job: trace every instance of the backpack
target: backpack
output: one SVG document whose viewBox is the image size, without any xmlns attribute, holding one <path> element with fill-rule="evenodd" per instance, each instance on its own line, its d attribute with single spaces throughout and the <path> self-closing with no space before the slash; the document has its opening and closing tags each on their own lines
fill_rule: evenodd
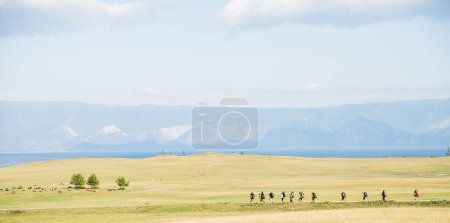
<svg viewBox="0 0 450 223">
<path fill-rule="evenodd" d="M 265 199 L 265 197 L 264 193 L 261 193 L 261 199 Z"/>
<path fill-rule="evenodd" d="M 368 193 L 367 192 L 363 192 L 364 197 L 368 197 Z"/>
<path fill-rule="evenodd" d="M 269 196 L 271 197 L 269 198 L 274 198 L 274 196 L 273 192 L 270 192 Z"/>
<path fill-rule="evenodd" d="M 341 195 L 343 198 L 346 198 L 346 193 L 344 192 L 342 192 Z"/>
<path fill-rule="evenodd" d="M 304 193 L 302 192 L 300 192 L 300 197 L 304 198 L 302 197 L 304 197 Z"/>
<path fill-rule="evenodd" d="M 282 198 L 286 197 L 285 196 L 285 192 L 282 192 L 281 195 Z"/>
</svg>

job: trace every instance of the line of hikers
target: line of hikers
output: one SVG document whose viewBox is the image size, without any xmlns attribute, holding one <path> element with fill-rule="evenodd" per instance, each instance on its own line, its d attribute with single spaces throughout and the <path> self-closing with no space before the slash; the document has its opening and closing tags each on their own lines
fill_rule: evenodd
<svg viewBox="0 0 450 223">
<path fill-rule="evenodd" d="M 263 191 L 259 192 L 259 197 L 260 203 L 265 203 L 265 195 Z M 304 197 L 305 199 L 305 194 L 301 191 L 299 192 L 298 193 L 299 197 L 298 202 L 303 202 Z M 414 198 L 415 200 L 419 199 L 420 195 L 419 190 L 415 189 L 413 193 Z M 295 193 L 292 191 L 289 195 L 289 203 L 294 202 Z M 383 190 L 381 194 L 383 202 L 384 201 L 386 201 L 387 195 L 387 194 L 386 190 Z M 317 193 L 312 191 L 311 195 L 312 203 L 313 201 L 314 203 L 317 198 Z M 274 199 L 275 196 L 273 192 L 270 192 L 269 195 L 270 202 L 273 203 Z M 255 195 L 252 191 L 250 194 L 250 203 L 254 203 L 253 202 L 255 198 Z M 344 202 L 347 196 L 345 192 L 341 192 L 341 201 Z M 280 196 L 282 202 L 284 203 L 284 199 L 286 198 L 286 193 L 283 191 Z M 365 191 L 366 192 L 362 192 L 363 199 L 364 201 L 368 198 L 369 194 Z"/>
</svg>

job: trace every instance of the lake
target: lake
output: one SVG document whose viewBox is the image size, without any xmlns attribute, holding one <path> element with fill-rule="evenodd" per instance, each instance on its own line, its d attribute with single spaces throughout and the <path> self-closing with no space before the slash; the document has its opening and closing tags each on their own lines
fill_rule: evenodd
<svg viewBox="0 0 450 223">
<path fill-rule="evenodd" d="M 245 150 L 243 154 L 262 155 L 289 156 L 320 158 L 328 157 L 349 158 L 370 158 L 393 157 L 440 157 L 445 156 L 446 150 L 445 148 L 433 148 L 429 149 L 350 149 L 352 150 L 334 149 L 282 150 Z M 138 159 L 151 157 L 159 155 L 183 155 L 182 151 L 160 153 L 159 151 L 157 152 L 53 152 L 31 153 L 0 153 L 0 167 L 14 166 L 27 163 L 52 160 L 59 160 L 75 158 L 134 158 Z M 190 150 L 184 152 L 184 155 L 189 155 L 207 152 L 236 153 L 240 153 L 240 150 L 211 150 L 207 151 L 203 150 Z"/>
</svg>

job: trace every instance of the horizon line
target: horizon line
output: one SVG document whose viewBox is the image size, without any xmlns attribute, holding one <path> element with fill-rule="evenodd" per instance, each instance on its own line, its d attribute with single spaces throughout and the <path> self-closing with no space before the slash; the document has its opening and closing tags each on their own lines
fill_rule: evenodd
<svg viewBox="0 0 450 223">
<path fill-rule="evenodd" d="M 75 103 L 91 105 L 107 106 L 120 107 L 138 107 L 143 106 L 166 107 L 195 107 L 200 105 L 174 104 L 153 104 L 149 103 L 129 104 L 112 104 L 104 103 L 92 102 L 81 100 L 31 100 L 9 99 L 0 99 L 0 103 L 8 102 L 13 103 Z M 318 108 L 337 107 L 357 105 L 373 104 L 394 103 L 408 102 L 429 101 L 433 100 L 434 101 L 441 101 L 450 100 L 450 96 L 448 97 L 438 98 L 416 99 L 408 99 L 402 100 L 402 99 L 382 101 L 363 102 L 359 103 L 358 102 L 350 103 L 346 103 L 335 105 L 329 105 L 307 106 L 272 106 L 274 107 L 266 106 L 254 106 L 250 105 L 250 107 L 254 107 L 262 109 L 273 109 L 296 108 Z M 213 105 L 207 105 L 210 106 L 219 106 L 215 104 Z"/>
</svg>

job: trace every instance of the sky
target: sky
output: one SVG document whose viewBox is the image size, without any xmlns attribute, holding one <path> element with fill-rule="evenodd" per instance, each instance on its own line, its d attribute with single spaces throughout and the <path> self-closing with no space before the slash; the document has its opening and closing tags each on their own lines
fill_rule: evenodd
<svg viewBox="0 0 450 223">
<path fill-rule="evenodd" d="M 236 97 L 247 98 L 251 105 L 259 107 L 311 107 L 386 101 L 450 98 L 450 1 L 440 0 L 221 0 L 214 1 L 152 0 L 0 0 L 0 100 L 51 101 L 78 101 L 103 104 L 122 105 L 152 104 L 163 105 L 195 105 L 200 102 L 216 105 L 221 98 Z"/>
</svg>

